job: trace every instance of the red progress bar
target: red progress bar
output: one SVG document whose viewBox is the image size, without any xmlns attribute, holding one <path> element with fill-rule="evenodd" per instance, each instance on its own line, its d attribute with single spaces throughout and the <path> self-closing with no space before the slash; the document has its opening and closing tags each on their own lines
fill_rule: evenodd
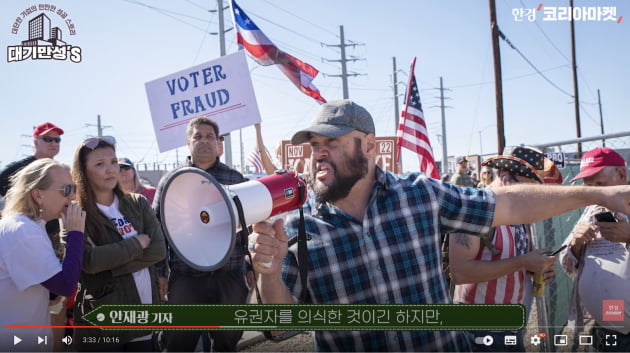
<svg viewBox="0 0 630 353">
<path fill-rule="evenodd" d="M 148 329 L 153 328 L 219 328 L 222 326 L 53 326 L 49 325 L 41 326 L 11 326 L 7 325 L 6 328 L 122 328 L 120 329 L 127 328 L 144 328 Z"/>
</svg>

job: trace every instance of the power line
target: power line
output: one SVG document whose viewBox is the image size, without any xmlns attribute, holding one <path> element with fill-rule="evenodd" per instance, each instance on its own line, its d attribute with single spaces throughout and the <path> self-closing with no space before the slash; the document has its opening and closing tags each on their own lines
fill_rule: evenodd
<svg viewBox="0 0 630 353">
<path fill-rule="evenodd" d="M 320 29 L 325 32 L 333 36 L 338 37 L 337 33 L 335 33 L 319 25 L 299 16 L 291 12 L 272 3 L 266 0 L 262 0 L 266 3 L 278 9 L 295 17 L 302 21 L 312 25 L 313 26 Z"/>
<path fill-rule="evenodd" d="M 184 0 L 190 4 L 195 6 L 207 12 L 208 10 L 207 8 L 194 2 L 190 0 Z"/>
<path fill-rule="evenodd" d="M 347 58 L 345 48 L 349 46 L 354 47 L 361 44 L 352 43 L 350 44 L 346 44 L 344 38 L 344 33 L 343 26 L 339 26 L 340 32 L 340 44 L 337 45 L 321 43 L 322 46 L 335 47 L 339 47 L 340 49 L 341 58 L 338 60 L 324 59 L 322 60 L 333 62 L 341 62 L 341 74 L 337 75 L 329 75 L 323 74 L 326 76 L 335 77 L 339 77 L 342 79 L 343 97 L 345 99 L 349 99 L 348 84 L 347 78 L 350 76 L 357 76 L 362 75 L 357 73 L 347 73 L 346 63 L 349 61 L 357 61 L 361 59 L 355 57 Z"/>
<path fill-rule="evenodd" d="M 204 29 L 188 22 L 187 22 L 169 14 L 170 13 L 189 18 L 195 19 L 201 21 L 206 22 L 206 20 L 175 12 L 168 10 L 163 9 L 148 5 L 138 1 L 124 0 L 125 1 L 134 4 L 146 7 L 155 11 L 165 16 L 169 17 L 186 25 L 194 28 L 201 31 L 204 31 Z"/>
<path fill-rule="evenodd" d="M 208 38 L 207 33 L 209 33 L 209 30 L 214 18 L 214 13 L 211 13 L 211 17 L 208 21 L 208 24 L 206 28 L 205 33 L 198 48 L 193 61 L 193 64 L 196 63 L 202 48 L 205 42 L 206 38 Z"/>
<path fill-rule="evenodd" d="M 525 55 L 507 38 L 503 32 L 502 33 L 499 28 L 498 32 L 501 38 L 513 49 L 536 71 L 541 77 L 558 90 L 568 96 L 573 98 L 574 96 L 558 86 L 543 74 Z"/>
<path fill-rule="evenodd" d="M 169 17 L 186 25 L 194 28 L 208 35 L 208 29 L 205 29 L 191 23 L 178 18 L 170 14 L 186 17 L 200 21 L 207 22 L 207 20 L 177 12 L 145 4 L 136 0 L 123 0 L 125 1 L 134 4 L 146 7 L 168 17 Z M 289 48 L 292 52 L 300 54 L 300 56 L 307 57 L 311 59 L 319 61 L 319 57 L 314 55 L 309 52 L 282 41 L 274 40 L 275 43 L 279 43 L 284 47 Z M 256 17 L 261 19 L 299 36 L 319 44 L 321 42 L 319 41 L 301 34 L 290 28 L 280 25 L 261 16 L 254 14 Z M 198 7 L 203 8 L 201 6 L 189 1 L 189 2 Z M 203 9 L 207 12 L 211 10 Z M 233 40 L 230 44 L 234 44 Z M 328 63 L 325 64 L 335 66 Z"/>
<path fill-rule="evenodd" d="M 281 25 L 257 14 L 249 10 L 247 12 L 249 15 L 253 15 L 258 18 L 264 21 L 274 25 L 285 30 L 298 36 L 308 40 L 316 43 L 320 43 L 321 41 L 307 36 L 295 31 L 295 29 L 286 27 L 286 26 Z"/>
<path fill-rule="evenodd" d="M 487 81 L 483 82 L 468 84 L 461 84 L 463 85 L 450 86 L 453 88 L 465 88 L 472 87 L 481 86 L 495 83 L 492 81 Z M 504 79 L 504 81 L 508 81 L 536 75 L 539 73 L 535 72 L 532 72 L 534 73 L 529 73 L 515 76 Z M 540 71 L 542 72 L 546 72 L 556 70 L 560 68 L 564 68 L 569 66 L 566 64 L 543 70 Z"/>
<path fill-rule="evenodd" d="M 547 34 L 539 24 L 539 23 L 535 21 L 533 22 L 539 30 L 549 43 L 567 62 L 567 63 L 571 63 L 571 61 L 556 45 Z M 579 73 L 581 78 L 584 82 L 592 96 L 593 97 L 595 97 L 594 91 L 593 91 L 585 77 L 584 73 L 578 68 Z M 524 0 L 520 0 L 521 5 L 525 8 L 526 6 L 523 1 Z M 596 103 L 588 103 L 591 104 L 598 104 Z"/>
<path fill-rule="evenodd" d="M 534 21 L 535 26 L 536 25 L 539 30 L 551 45 L 567 62 L 567 63 L 571 63 L 571 60 L 565 55 L 562 52 L 555 44 L 542 28 L 538 23 Z M 525 8 L 528 7 L 524 4 L 523 0 L 520 0 L 521 5 Z"/>
</svg>

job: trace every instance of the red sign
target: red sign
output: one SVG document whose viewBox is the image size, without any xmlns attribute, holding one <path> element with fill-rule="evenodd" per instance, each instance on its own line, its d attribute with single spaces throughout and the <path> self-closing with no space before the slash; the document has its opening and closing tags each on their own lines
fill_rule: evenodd
<svg viewBox="0 0 630 353">
<path fill-rule="evenodd" d="M 602 307 L 602 316 L 604 321 L 624 321 L 624 300 L 603 300 Z"/>
</svg>

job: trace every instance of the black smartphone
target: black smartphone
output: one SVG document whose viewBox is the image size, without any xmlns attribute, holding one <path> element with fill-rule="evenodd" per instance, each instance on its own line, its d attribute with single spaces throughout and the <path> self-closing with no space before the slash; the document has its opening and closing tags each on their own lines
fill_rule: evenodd
<svg viewBox="0 0 630 353">
<path fill-rule="evenodd" d="M 558 254 L 568 246 L 566 245 L 567 244 L 563 245 L 559 248 L 550 254 L 549 256 L 556 256 Z"/>
<path fill-rule="evenodd" d="M 594 216 L 598 222 L 617 222 L 617 220 L 612 212 L 608 211 L 604 212 L 602 212 L 594 215 Z"/>
</svg>

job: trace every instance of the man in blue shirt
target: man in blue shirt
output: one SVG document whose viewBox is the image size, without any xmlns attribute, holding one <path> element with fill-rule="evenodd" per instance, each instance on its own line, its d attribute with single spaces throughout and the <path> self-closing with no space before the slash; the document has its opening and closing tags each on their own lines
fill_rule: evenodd
<svg viewBox="0 0 630 353">
<path fill-rule="evenodd" d="M 610 202 L 613 208 L 629 209 L 630 187 L 616 190 L 621 196 L 612 204 L 613 194 L 609 188 L 591 189 L 548 186 L 542 187 L 519 185 L 495 191 L 484 189 L 462 188 L 432 179 L 421 173 L 395 175 L 376 167 L 375 131 L 372 117 L 364 108 L 349 100 L 341 100 L 323 104 L 311 126 L 295 134 L 292 139 L 293 144 L 309 142 L 312 148 L 309 199 L 304 207 L 306 232 L 312 237 L 308 242 L 308 288 L 302 288 L 299 278 L 297 246 L 288 247 L 288 238 L 297 234 L 298 219 L 293 215 L 289 216 L 284 227 L 282 221 L 256 223 L 249 241 L 263 302 L 267 304 L 280 303 L 294 303 L 304 289 L 308 292 L 307 301 L 316 304 L 443 304 L 451 302 L 442 266 L 440 233 L 462 232 L 479 235 L 487 232 L 494 225 L 528 223 L 595 202 Z M 454 331 L 316 331 L 315 348 L 320 351 L 448 351 L 471 350 L 465 333 Z"/>
</svg>

